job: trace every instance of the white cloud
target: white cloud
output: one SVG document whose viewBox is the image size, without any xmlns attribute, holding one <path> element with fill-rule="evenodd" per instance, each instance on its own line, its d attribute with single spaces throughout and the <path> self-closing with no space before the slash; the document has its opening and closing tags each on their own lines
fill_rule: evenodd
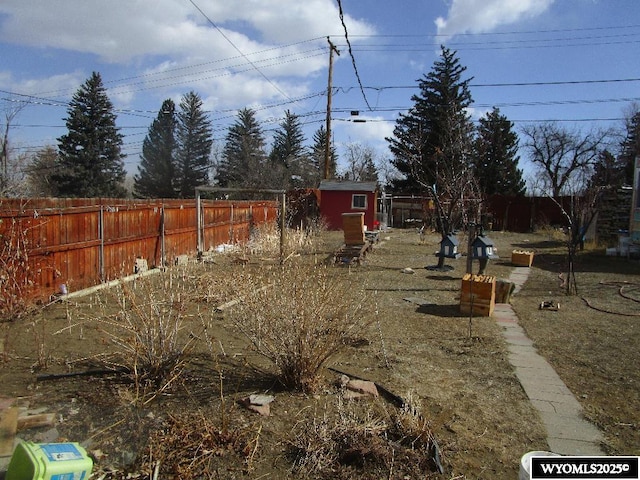
<svg viewBox="0 0 640 480">
<path fill-rule="evenodd" d="M 37 8 L 23 0 L 3 0 L 0 11 L 5 17 L 0 24 L 0 37 L 3 41 L 38 47 L 51 47 L 94 54 L 109 62 L 124 63 L 146 55 L 162 55 L 172 58 L 191 57 L 212 60 L 239 56 L 238 52 L 230 42 L 246 55 L 274 48 L 263 55 L 276 56 L 280 45 L 288 45 L 316 38 L 326 44 L 325 36 L 335 33 L 338 14 L 335 2 L 331 0 L 257 0 L 242 3 L 225 0 L 199 0 L 195 2 L 202 11 L 223 33 L 216 29 L 189 1 L 161 0 L 145 0 L 116 2 L 93 0 L 51 0 L 40 2 Z M 373 33 L 373 28 L 365 23 L 346 16 L 353 35 Z M 298 50 L 309 47 L 303 43 L 294 48 Z M 290 47 L 281 53 L 290 52 L 294 47 Z M 259 54 L 251 60 L 261 59 Z"/>
<path fill-rule="evenodd" d="M 309 93 L 308 86 L 313 77 L 324 73 L 327 61 L 327 35 L 340 33 L 337 6 L 334 0 L 257 0 L 238 2 L 226 0 L 194 0 L 196 4 L 215 26 L 188 0 L 131 0 L 114 2 L 101 0 L 50 0 L 39 2 L 37 8 L 23 0 L 3 0 L 0 4 L 0 41 L 43 49 L 59 49 L 64 52 L 96 55 L 96 60 L 90 69 L 105 70 L 108 65 L 129 67 L 135 64 L 143 69 L 138 76 L 117 82 L 103 75 L 106 87 L 116 103 L 120 105 L 131 103 L 139 92 L 153 93 L 160 103 L 163 98 L 178 96 L 192 88 L 202 96 L 206 106 L 212 109 L 278 100 L 285 101 Z M 376 33 L 373 27 L 347 15 L 345 19 L 353 35 Z M 68 91 L 74 92 L 89 74 L 90 70 L 85 72 Z M 24 88 L 15 88 L 22 93 Z"/>
<path fill-rule="evenodd" d="M 11 72 L 0 72 L 0 88 L 7 91 L 14 92 L 19 92 L 23 95 L 33 95 L 37 97 L 44 96 L 48 98 L 56 98 L 59 92 L 65 92 L 76 90 L 86 77 L 84 73 L 77 71 L 64 74 L 54 75 L 44 78 L 37 78 L 17 79 Z M 37 98 L 31 100 L 37 102 Z"/>
<path fill-rule="evenodd" d="M 508 25 L 524 19 L 534 17 L 546 11 L 555 0 L 453 0 L 450 7 L 447 18 L 438 17 L 435 21 L 438 35 L 449 37 L 463 33 L 482 33 L 489 32 L 502 25 Z"/>
</svg>

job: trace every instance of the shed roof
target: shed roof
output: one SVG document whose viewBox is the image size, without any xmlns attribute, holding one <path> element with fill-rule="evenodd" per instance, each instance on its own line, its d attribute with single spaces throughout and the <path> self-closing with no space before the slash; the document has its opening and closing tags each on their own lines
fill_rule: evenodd
<svg viewBox="0 0 640 480">
<path fill-rule="evenodd" d="M 350 181 L 328 180 L 321 180 L 319 188 L 322 191 L 360 191 L 373 192 L 377 190 L 377 182 L 360 182 Z"/>
</svg>

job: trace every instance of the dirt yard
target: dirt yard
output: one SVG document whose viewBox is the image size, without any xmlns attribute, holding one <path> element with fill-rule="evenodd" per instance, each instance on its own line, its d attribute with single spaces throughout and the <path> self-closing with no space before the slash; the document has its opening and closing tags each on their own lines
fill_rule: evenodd
<svg viewBox="0 0 640 480">
<path fill-rule="evenodd" d="M 342 353 L 328 360 L 324 385 L 314 394 L 306 395 L 285 390 L 274 381 L 272 366 L 258 355 L 229 319 L 234 305 L 218 313 L 214 308 L 234 299 L 216 296 L 216 280 L 247 271 L 278 267 L 277 259 L 258 255 L 220 255 L 208 263 L 194 263 L 185 268 L 145 277 L 157 297 L 184 288 L 181 336 L 190 343 L 179 369 L 167 385 L 159 386 L 153 395 L 125 375 L 111 354 L 128 344 L 109 328 L 123 299 L 105 290 L 46 306 L 27 318 L 0 324 L 2 397 L 17 399 L 17 405 L 32 413 L 55 413 L 55 424 L 18 431 L 18 437 L 38 442 L 57 441 L 83 442 L 95 462 L 93 479 L 138 478 L 160 478 L 218 478 L 222 479 L 343 478 L 517 479 L 520 456 L 529 450 L 547 450 L 544 428 L 519 384 L 509 361 L 500 329 L 490 317 L 472 317 L 459 313 L 460 282 L 466 268 L 465 257 L 447 262 L 453 269 L 444 272 L 425 269 L 437 263 L 438 236 L 421 237 L 413 230 L 383 231 L 381 239 L 362 265 L 329 267 L 332 274 L 353 285 L 340 293 L 350 300 L 367 304 L 368 326 Z M 604 248 L 581 251 L 577 266 L 578 296 L 566 297 L 563 293 L 564 250 L 556 235 L 491 232 L 501 258 L 489 262 L 486 274 L 506 279 L 513 268 L 509 258 L 514 248 L 536 252 L 527 284 L 511 301 L 524 329 L 584 407 L 587 417 L 605 434 L 604 450 L 609 454 L 640 455 L 640 370 L 637 365 L 640 346 L 640 262 L 604 256 Z M 411 465 L 411 453 L 398 448 L 384 464 L 371 467 L 372 455 L 308 475 L 294 468 L 296 446 L 312 432 L 319 432 L 354 418 L 362 419 L 362 439 L 394 420 L 398 397 L 420 407 L 421 428 L 431 431 L 443 473 L 432 463 Z M 335 382 L 341 374 L 376 382 L 383 394 L 376 398 L 346 402 Z M 313 253 L 291 256 L 288 261 L 325 262 L 341 244 L 341 233 L 325 234 Z M 251 394 L 273 395 L 269 417 L 256 414 L 237 402 Z M 560 311 L 539 310 L 541 301 L 559 301 Z"/>
</svg>

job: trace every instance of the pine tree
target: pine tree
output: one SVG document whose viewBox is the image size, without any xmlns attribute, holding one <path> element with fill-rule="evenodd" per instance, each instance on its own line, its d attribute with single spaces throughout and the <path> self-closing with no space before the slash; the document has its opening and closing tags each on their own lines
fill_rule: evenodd
<svg viewBox="0 0 640 480">
<path fill-rule="evenodd" d="M 413 106 L 406 115 L 402 114 L 396 122 L 392 138 L 387 138 L 392 155 L 392 163 L 404 177 L 393 182 L 392 188 L 407 193 L 429 193 L 435 205 L 436 226 L 443 239 L 454 229 L 478 219 L 468 217 L 476 213 L 479 200 L 477 184 L 471 166 L 473 134 L 473 125 L 467 110 L 473 101 L 468 87 L 471 79 L 462 80 L 466 67 L 461 66 L 455 52 L 443 47 L 441 57 L 435 62 L 431 71 L 418 81 L 420 93 L 412 96 Z M 437 268 L 444 268 L 445 257 L 440 255 Z"/>
<path fill-rule="evenodd" d="M 524 195 L 526 188 L 522 175 L 522 170 L 518 169 L 518 136 L 513 130 L 513 123 L 508 120 L 506 116 L 500 114 L 499 108 L 495 108 L 479 120 L 478 134 L 475 143 L 475 173 L 481 192 L 487 195 L 500 194 L 512 196 Z"/>
<path fill-rule="evenodd" d="M 627 119 L 626 126 L 626 136 L 622 143 L 619 158 L 620 167 L 624 173 L 624 179 L 623 183 L 627 185 L 634 185 L 633 181 L 635 161 L 636 157 L 640 156 L 640 111 L 636 111 Z"/>
<path fill-rule="evenodd" d="M 206 116 L 202 108 L 202 101 L 199 95 L 192 91 L 182 96 L 180 104 L 180 109 L 177 115 L 175 164 L 176 182 L 176 190 L 180 198 L 190 198 L 194 196 L 195 188 L 209 183 L 209 170 L 211 166 L 211 151 L 213 143 L 211 126 L 211 122 Z"/>
<path fill-rule="evenodd" d="M 272 148 L 269 159 L 273 168 L 276 173 L 275 178 L 279 177 L 278 185 L 273 185 L 277 188 L 288 189 L 294 186 L 301 186 L 305 185 L 305 172 L 309 171 L 310 158 L 304 145 L 305 139 L 300 122 L 299 117 L 286 110 L 284 120 L 280 123 L 279 128 L 275 131 Z"/>
<path fill-rule="evenodd" d="M 392 163 L 405 178 L 394 183 L 395 188 L 407 192 L 421 192 L 435 185 L 439 192 L 460 172 L 468 169 L 472 143 L 473 125 L 467 110 L 473 100 L 468 86 L 471 79 L 461 80 L 466 67 L 461 66 L 455 52 L 443 47 L 441 57 L 435 62 L 431 71 L 417 82 L 421 93 L 413 95 L 411 99 L 414 104 L 406 114 L 401 114 L 394 129 L 393 137 L 387 138 L 393 158 Z"/>
<path fill-rule="evenodd" d="M 174 198 L 177 194 L 174 183 L 175 170 L 174 157 L 176 150 L 176 128 L 177 124 L 175 103 L 171 99 L 167 99 L 163 103 L 157 117 L 150 126 L 143 143 L 141 159 L 137 174 L 134 178 L 134 195 L 141 198 Z"/>
<path fill-rule="evenodd" d="M 238 120 L 229 128 L 226 138 L 221 161 L 216 178 L 219 186 L 229 188 L 269 188 L 273 180 L 273 175 L 267 164 L 264 135 L 261 127 L 257 120 L 255 111 L 249 108 L 244 108 L 238 112 Z"/>
<path fill-rule="evenodd" d="M 593 171 L 588 183 L 588 188 L 593 189 L 601 187 L 612 187 L 617 188 L 624 185 L 626 181 L 626 164 L 621 157 L 617 158 L 608 150 L 604 148 L 598 155 L 593 166 Z"/>
<path fill-rule="evenodd" d="M 121 152 L 122 137 L 116 126 L 116 117 L 113 111 L 113 107 L 107 95 L 100 76 L 96 71 L 74 94 L 67 111 L 66 126 L 69 132 L 59 138 L 59 155 L 55 170 L 51 177 L 59 196 L 74 197 L 123 197 L 126 193 L 123 184 L 125 173 L 123 160 L 124 156 Z"/>
<path fill-rule="evenodd" d="M 311 179 L 314 185 L 318 185 L 320 181 L 324 178 L 325 166 L 325 160 L 327 140 L 327 133 L 324 126 L 320 126 L 318 130 L 314 133 L 311 157 L 311 161 L 313 168 L 313 176 Z M 329 154 L 329 158 L 328 179 L 332 179 L 337 177 L 337 168 L 338 158 L 335 147 L 331 144 Z"/>
</svg>

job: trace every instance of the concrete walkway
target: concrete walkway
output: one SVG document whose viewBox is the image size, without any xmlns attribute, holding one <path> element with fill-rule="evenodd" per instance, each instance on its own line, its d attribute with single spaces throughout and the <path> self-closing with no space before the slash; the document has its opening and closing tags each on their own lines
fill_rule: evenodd
<svg viewBox="0 0 640 480">
<path fill-rule="evenodd" d="M 493 317 L 503 330 L 509 351 L 509 359 L 524 390 L 534 406 L 538 411 L 547 431 L 547 440 L 550 451 L 565 455 L 603 455 L 600 445 L 603 440 L 601 432 L 593 425 L 584 419 L 581 406 L 577 400 L 552 367 L 537 351 L 518 322 L 518 318 L 510 304 L 496 304 Z M 514 295 L 520 290 L 531 272 L 529 267 L 516 267 L 508 280 L 516 285 Z"/>
</svg>

